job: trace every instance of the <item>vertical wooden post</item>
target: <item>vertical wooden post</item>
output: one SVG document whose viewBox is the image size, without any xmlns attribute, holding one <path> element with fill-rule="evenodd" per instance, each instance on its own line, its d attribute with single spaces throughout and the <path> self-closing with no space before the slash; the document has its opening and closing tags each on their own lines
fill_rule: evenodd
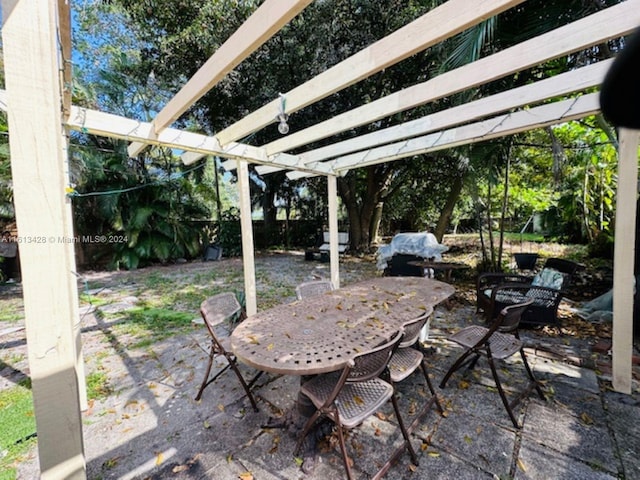
<svg viewBox="0 0 640 480">
<path fill-rule="evenodd" d="M 327 178 L 328 200 L 328 212 L 330 239 L 330 260 L 331 280 L 336 289 L 340 287 L 339 266 L 338 235 L 338 214 L 337 177 L 330 174 Z"/>
<path fill-rule="evenodd" d="M 78 312 L 74 249 L 69 200 L 64 192 L 67 185 L 66 165 L 67 143 L 62 126 L 63 104 L 62 66 L 58 45 L 64 42 L 59 38 L 57 2 L 45 2 L 34 0 L 2 0 L 3 25 L 2 30 L 6 83 L 12 174 L 20 254 L 28 354 L 37 429 L 39 458 L 42 479 L 85 479 L 86 473 L 80 409 L 79 378 L 77 333 Z"/>
<path fill-rule="evenodd" d="M 618 179 L 616 202 L 616 210 L 614 268 L 612 356 L 612 381 L 615 391 L 631 394 L 632 372 L 633 325 L 634 288 L 640 288 L 635 283 L 634 275 L 636 208 L 638 189 L 638 147 L 639 131 L 619 128 L 619 146 Z"/>
<path fill-rule="evenodd" d="M 242 243 L 243 257 L 245 291 L 246 311 L 247 315 L 254 315 L 257 311 L 254 246 L 252 224 L 250 189 L 249 185 L 248 162 L 241 160 L 237 160 L 238 185 L 241 220 Z"/>
</svg>

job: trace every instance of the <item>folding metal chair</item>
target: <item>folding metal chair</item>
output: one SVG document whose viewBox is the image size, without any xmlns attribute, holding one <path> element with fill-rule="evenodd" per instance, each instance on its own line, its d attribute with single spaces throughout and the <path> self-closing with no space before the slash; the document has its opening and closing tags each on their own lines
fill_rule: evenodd
<svg viewBox="0 0 640 480">
<path fill-rule="evenodd" d="M 231 322 L 243 320 L 246 316 L 234 293 L 226 292 L 208 298 L 201 303 L 200 312 L 211 338 L 211 344 L 208 363 L 203 381 L 195 399 L 196 401 L 200 400 L 204 389 L 214 381 L 230 367 L 238 378 L 253 408 L 257 413 L 258 409 L 254 396 L 251 392 L 251 388 L 263 372 L 259 371 L 248 384 L 238 368 L 235 356 L 230 350 L 229 337 L 222 337 L 216 333 L 216 328 L 225 322 L 230 327 Z M 214 358 L 221 355 L 225 357 L 228 362 L 226 366 L 209 379 Z"/>
<path fill-rule="evenodd" d="M 311 400 L 317 410 L 307 421 L 297 443 L 295 454 L 299 451 L 304 439 L 320 417 L 326 417 L 334 423 L 337 431 L 341 451 L 348 478 L 353 480 L 353 473 L 348 458 L 342 428 L 353 429 L 376 412 L 391 398 L 392 403 L 404 440 L 404 446 L 398 451 L 403 452 L 407 447 L 414 465 L 419 463 L 399 411 L 392 384 L 383 380 L 378 376 L 385 370 L 392 355 L 402 337 L 402 330 L 389 341 L 375 348 L 359 354 L 345 364 L 341 371 L 316 376 L 302 385 L 300 392 Z M 393 455 L 372 478 L 380 478 L 391 467 L 398 450 Z"/>
<path fill-rule="evenodd" d="M 298 300 L 321 294 L 329 291 L 334 290 L 334 286 L 330 280 L 314 280 L 299 284 L 296 288 L 296 295 Z"/>
<path fill-rule="evenodd" d="M 420 367 L 426 381 L 427 387 L 431 395 L 425 404 L 417 414 L 414 421 L 408 430 L 411 431 L 434 402 L 440 414 L 442 414 L 443 410 L 432 384 L 427 369 L 423 352 L 413 347 L 417 344 L 420 333 L 425 324 L 430 321 L 431 310 L 414 319 L 403 324 L 404 335 L 398 347 L 392 356 L 388 366 L 389 370 L 390 378 L 393 384 L 399 383 L 410 376 Z"/>
<path fill-rule="evenodd" d="M 544 394 L 530 367 L 525 354 L 523 343 L 518 336 L 518 328 L 522 315 L 533 302 L 531 299 L 525 302 L 505 307 L 500 312 L 489 328 L 476 325 L 466 327 L 453 335 L 448 339 L 466 348 L 464 352 L 453 364 L 443 378 L 439 388 L 444 388 L 451 375 L 463 366 L 468 364 L 468 370 L 473 368 L 480 356 L 485 356 L 488 360 L 492 375 L 504 406 L 515 428 L 521 428 L 512 410 L 535 388 L 541 399 L 545 398 Z M 510 402 L 508 399 L 497 372 L 495 360 L 503 360 L 518 352 L 520 353 L 528 378 L 528 383 L 524 390 Z"/>
</svg>

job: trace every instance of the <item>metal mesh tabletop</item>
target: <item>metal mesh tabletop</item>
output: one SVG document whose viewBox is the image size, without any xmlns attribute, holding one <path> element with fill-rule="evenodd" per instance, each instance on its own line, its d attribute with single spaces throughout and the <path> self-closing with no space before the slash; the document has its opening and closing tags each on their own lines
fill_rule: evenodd
<svg viewBox="0 0 640 480">
<path fill-rule="evenodd" d="M 384 277 L 372 279 L 289 304 L 277 306 L 248 318 L 235 329 L 231 337 L 232 348 L 239 361 L 265 371 L 282 374 L 309 375 L 333 371 L 342 367 L 346 361 L 358 353 L 373 347 L 392 336 L 406 321 L 431 311 L 436 305 L 450 297 L 455 291 L 451 285 L 431 279 L 416 277 Z"/>
</svg>

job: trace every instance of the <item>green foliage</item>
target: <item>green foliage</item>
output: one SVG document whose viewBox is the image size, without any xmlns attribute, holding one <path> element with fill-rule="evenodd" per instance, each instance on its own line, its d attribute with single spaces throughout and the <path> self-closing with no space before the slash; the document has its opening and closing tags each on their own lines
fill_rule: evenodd
<svg viewBox="0 0 640 480">
<path fill-rule="evenodd" d="M 104 399 L 113 393 L 113 389 L 108 380 L 108 376 L 105 372 L 100 371 L 91 373 L 86 376 L 87 397 L 90 399 Z"/>
<path fill-rule="evenodd" d="M 77 185 L 74 200 L 77 234 L 91 236 L 102 235 L 115 241 L 102 247 L 97 254 L 109 255 L 111 267 L 133 269 L 156 262 L 166 263 L 180 258 L 193 258 L 202 254 L 203 232 L 200 222 L 210 219 L 211 213 L 196 197 L 202 195 L 203 187 L 197 188 L 196 184 L 200 181 L 198 169 L 186 169 L 166 151 L 155 149 L 139 159 L 128 159 L 124 151 L 125 143 L 113 141 L 113 153 L 103 152 L 98 153 L 90 149 L 73 149 Z"/>
<path fill-rule="evenodd" d="M 2 454 L 0 458 L 0 479 L 15 479 L 15 471 L 14 462 L 19 462 L 21 456 L 29 450 L 36 442 L 35 434 L 36 428 L 33 403 L 29 380 L 25 380 L 15 387 L 0 391 L 0 450 Z"/>
<path fill-rule="evenodd" d="M 219 229 L 215 243 L 219 244 L 222 248 L 223 255 L 231 257 L 234 256 L 238 256 L 242 254 L 242 234 L 240 220 L 240 213 L 237 208 L 233 208 L 222 213 L 222 217 L 219 223 Z"/>
</svg>

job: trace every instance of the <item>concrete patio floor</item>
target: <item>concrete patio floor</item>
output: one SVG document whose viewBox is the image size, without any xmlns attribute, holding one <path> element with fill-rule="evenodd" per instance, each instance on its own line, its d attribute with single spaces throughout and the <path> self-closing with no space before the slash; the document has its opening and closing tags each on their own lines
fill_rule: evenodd
<svg viewBox="0 0 640 480">
<path fill-rule="evenodd" d="M 521 430 L 514 429 L 495 389 L 486 361 L 481 360 L 470 376 L 454 375 L 444 390 L 436 386 L 460 350 L 445 340 L 448 333 L 478 320 L 471 306 L 458 305 L 450 310 L 439 306 L 432 317 L 428 346 L 434 351 L 428 358 L 432 379 L 446 412 L 442 417 L 434 408 L 422 420 L 411 436 L 420 461 L 414 469 L 406 453 L 385 477 L 396 479 L 627 479 L 640 478 L 640 437 L 637 432 L 640 421 L 640 393 L 636 382 L 632 396 L 609 391 L 609 378 L 579 364 L 587 364 L 592 347 L 587 340 L 524 331 L 530 361 L 548 396 L 545 402 L 533 394 L 516 411 L 524 426 Z M 256 391 L 260 412 L 254 413 L 232 373 L 227 372 L 206 390 L 200 403 L 193 401 L 204 372 L 208 342 L 204 326 L 194 325 L 193 332 L 155 344 L 151 350 L 121 350 L 115 337 L 93 345 L 109 354 L 102 364 L 118 391 L 104 401 L 96 401 L 82 414 L 88 477 L 92 479 L 296 479 L 321 480 L 346 478 L 338 448 L 322 442 L 313 473 L 305 474 L 293 453 L 296 435 L 288 430 L 263 428 L 270 418 L 279 417 L 294 407 L 299 378 L 263 375 Z M 390 404 L 381 416 L 373 417 L 348 435 L 348 446 L 359 478 L 368 478 L 401 439 Z M 407 417 L 425 400 L 425 379 L 417 373 L 398 386 L 401 408 Z M 501 370 L 506 386 L 516 389 L 524 377 L 521 364 L 515 363 Z M 18 478 L 31 480 L 39 476 L 37 452 L 20 465 Z M 99 315 L 88 321 L 85 330 L 109 332 Z"/>
</svg>

